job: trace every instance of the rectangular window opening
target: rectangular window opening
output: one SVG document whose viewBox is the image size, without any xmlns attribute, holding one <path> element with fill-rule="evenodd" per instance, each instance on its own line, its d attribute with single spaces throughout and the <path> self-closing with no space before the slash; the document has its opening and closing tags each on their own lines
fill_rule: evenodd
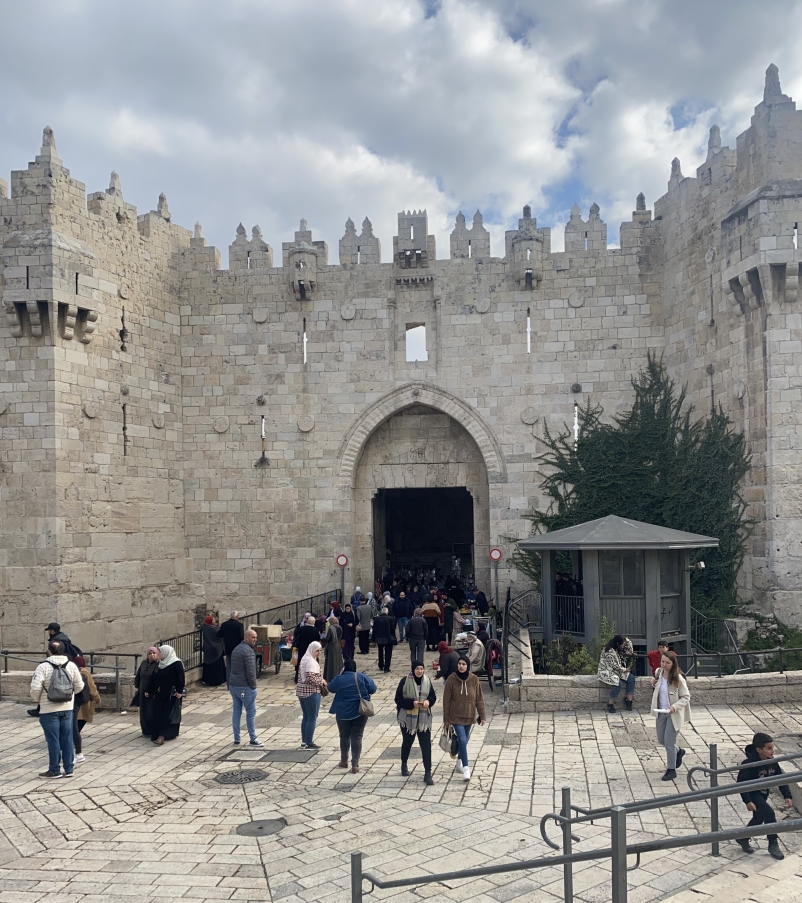
<svg viewBox="0 0 802 903">
<path fill-rule="evenodd" d="M 405 254 L 404 263 L 404 267 L 407 268 L 411 268 L 411 252 L 406 250 Z"/>
<path fill-rule="evenodd" d="M 75 294 L 78 295 L 79 293 L 79 273 L 75 273 Z"/>
<path fill-rule="evenodd" d="M 127 456 L 127 445 L 128 441 L 127 432 L 127 408 L 126 404 L 122 404 L 122 425 L 123 447 L 123 456 Z"/>
<path fill-rule="evenodd" d="M 247 254 L 247 260 L 246 265 L 247 269 L 250 269 L 251 267 L 250 250 Z"/>
<path fill-rule="evenodd" d="M 30 289 L 30 267 L 26 265 L 26 289 Z"/>
<path fill-rule="evenodd" d="M 307 362 L 307 342 L 306 321 L 306 317 L 303 320 L 303 363 L 306 364 Z"/>
<path fill-rule="evenodd" d="M 798 249 L 798 223 L 794 223 L 793 232 L 793 245 L 794 249 Z"/>
<path fill-rule="evenodd" d="M 533 271 L 530 269 L 525 269 L 525 288 L 530 290 L 533 286 Z"/>
<path fill-rule="evenodd" d="M 359 264 L 362 262 L 361 259 L 361 248 L 357 246 L 357 264 Z"/>
<path fill-rule="evenodd" d="M 306 291 L 305 284 L 303 280 L 299 280 L 299 292 L 301 300 L 306 300 Z"/>
<path fill-rule="evenodd" d="M 426 344 L 426 328 L 424 324 L 407 324 L 406 329 L 406 362 L 428 361 L 428 354 Z"/>
<path fill-rule="evenodd" d="M 584 250 L 588 250 L 588 234 L 589 233 L 585 232 L 584 237 Z"/>
<path fill-rule="evenodd" d="M 418 250 L 416 250 L 415 255 L 415 262 L 417 267 L 420 267 L 422 263 L 422 251 Z"/>
<path fill-rule="evenodd" d="M 471 240 L 468 240 L 468 258 L 472 258 L 472 249 Z"/>
<path fill-rule="evenodd" d="M 527 354 L 531 354 L 531 319 L 530 310 L 528 307 L 527 312 L 526 324 L 527 344 Z"/>
</svg>

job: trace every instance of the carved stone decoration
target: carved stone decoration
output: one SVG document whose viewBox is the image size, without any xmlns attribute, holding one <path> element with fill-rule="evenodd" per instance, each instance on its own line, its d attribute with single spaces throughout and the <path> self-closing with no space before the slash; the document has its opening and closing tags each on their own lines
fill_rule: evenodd
<svg viewBox="0 0 802 903">
<path fill-rule="evenodd" d="M 578 394 L 582 392 L 582 385 L 579 383 L 573 383 L 571 386 L 571 392 L 575 394 Z"/>
<path fill-rule="evenodd" d="M 733 394 L 736 399 L 741 399 L 745 396 L 746 392 L 746 386 L 743 380 L 738 379 L 733 382 Z"/>
<path fill-rule="evenodd" d="M 521 414 L 521 421 L 527 425 L 533 425 L 538 422 L 539 416 L 535 408 L 531 407 L 526 407 Z"/>
<path fill-rule="evenodd" d="M 484 314 L 489 312 L 491 305 L 489 296 L 483 295 L 476 298 L 474 305 L 474 307 L 477 313 Z"/>
<path fill-rule="evenodd" d="M 254 309 L 253 314 L 253 318 L 256 323 L 265 323 L 268 319 L 269 313 L 267 309 Z"/>
<path fill-rule="evenodd" d="M 346 304 L 341 309 L 341 318 L 347 321 L 354 319 L 356 313 L 356 309 L 354 305 Z"/>
<path fill-rule="evenodd" d="M 152 422 L 153 426 L 157 429 L 163 429 L 165 425 L 165 418 L 163 414 L 159 413 L 154 413 L 152 416 Z"/>
<path fill-rule="evenodd" d="M 313 415 L 304 414 L 298 415 L 297 422 L 298 428 L 301 432 L 308 433 L 314 428 L 315 421 Z"/>
<path fill-rule="evenodd" d="M 575 291 L 571 293 L 568 299 L 568 304 L 573 308 L 579 308 L 583 306 L 584 302 L 584 296 L 580 291 Z"/>
<path fill-rule="evenodd" d="M 83 329 L 79 339 L 80 342 L 84 344 L 89 344 L 96 327 L 96 323 L 98 319 L 98 312 L 94 310 L 88 310 L 86 314 L 86 319 L 83 324 Z"/>
<path fill-rule="evenodd" d="M 83 412 L 85 416 L 89 419 L 93 419 L 97 417 L 99 412 L 98 405 L 93 402 L 86 401 L 83 405 Z"/>
<path fill-rule="evenodd" d="M 229 419 L 226 415 L 215 419 L 213 425 L 214 430 L 219 434 L 225 433 L 229 428 Z"/>
<path fill-rule="evenodd" d="M 72 339 L 74 336 L 76 320 L 78 313 L 78 307 L 73 304 L 67 304 L 64 320 L 63 329 L 63 337 L 66 339 Z"/>
</svg>

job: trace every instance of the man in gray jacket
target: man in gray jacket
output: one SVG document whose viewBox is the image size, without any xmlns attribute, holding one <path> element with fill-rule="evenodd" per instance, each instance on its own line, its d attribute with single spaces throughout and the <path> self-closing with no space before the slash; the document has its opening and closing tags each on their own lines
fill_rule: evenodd
<svg viewBox="0 0 802 903">
<path fill-rule="evenodd" d="M 228 683 L 233 702 L 232 725 L 235 745 L 240 745 L 240 732 L 242 709 L 245 708 L 247 729 L 249 734 L 251 746 L 260 747 L 264 745 L 257 739 L 255 726 L 256 714 L 256 656 L 253 648 L 257 638 L 256 632 L 250 628 L 245 631 L 243 640 L 234 648 L 230 658 L 231 668 Z"/>
<path fill-rule="evenodd" d="M 60 764 L 64 769 L 64 777 L 72 777 L 74 767 L 73 722 L 73 707 L 74 695 L 83 689 L 84 681 L 77 666 L 68 660 L 61 642 L 52 640 L 48 646 L 48 658 L 37 667 L 32 678 L 30 690 L 32 700 L 38 705 L 40 711 L 39 718 L 47 743 L 49 758 L 49 769 L 39 777 L 61 778 Z M 66 675 L 65 684 L 70 685 L 65 691 L 65 698 L 53 699 L 56 694 L 48 692 L 56 671 L 63 671 Z M 70 688 L 73 692 L 66 698 Z"/>
</svg>

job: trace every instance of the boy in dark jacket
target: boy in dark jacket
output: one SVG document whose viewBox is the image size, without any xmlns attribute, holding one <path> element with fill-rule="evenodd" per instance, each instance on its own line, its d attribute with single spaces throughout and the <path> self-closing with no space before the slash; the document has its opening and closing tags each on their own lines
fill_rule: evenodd
<svg viewBox="0 0 802 903">
<path fill-rule="evenodd" d="M 759 732 L 754 735 L 752 743 L 745 747 L 746 759 L 741 763 L 744 767 L 738 772 L 737 781 L 739 783 L 770 777 L 784 773 L 779 764 L 761 765 L 762 761 L 775 758 L 774 740 L 767 734 Z M 742 799 L 753 816 L 746 826 L 754 826 L 773 823 L 777 820 L 774 811 L 768 803 L 769 788 L 741 794 Z M 785 857 L 779 847 L 777 835 L 767 835 L 769 853 L 774 859 L 781 860 Z M 789 809 L 793 805 L 790 790 L 786 784 L 779 787 L 785 801 L 785 806 Z M 743 851 L 750 854 L 755 852 L 748 838 L 737 840 Z"/>
</svg>

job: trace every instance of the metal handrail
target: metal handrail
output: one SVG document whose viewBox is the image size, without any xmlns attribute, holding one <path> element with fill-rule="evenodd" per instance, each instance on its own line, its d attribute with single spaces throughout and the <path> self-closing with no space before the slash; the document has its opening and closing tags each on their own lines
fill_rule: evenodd
<svg viewBox="0 0 802 903">
<path fill-rule="evenodd" d="M 534 597 L 536 607 L 540 605 L 542 611 L 542 595 L 536 590 L 530 589 L 509 600 L 505 604 L 502 625 L 502 678 L 503 702 L 506 706 L 508 695 L 508 686 L 510 682 L 509 671 L 509 648 L 511 642 L 523 655 L 523 650 L 517 636 L 517 630 L 527 629 L 530 625 L 529 619 L 519 609 L 529 597 Z"/>
<path fill-rule="evenodd" d="M 584 810 L 598 817 L 611 817 L 611 845 L 604 849 L 574 853 L 571 844 L 576 839 L 571 833 L 571 825 L 589 819 L 587 814 L 581 819 L 571 819 L 571 812 L 579 808 L 571 805 L 569 788 L 562 789 L 562 811 L 543 818 L 557 817 L 560 821 L 563 834 L 563 855 L 547 856 L 536 859 L 467 869 L 444 873 L 385 879 L 362 870 L 362 852 L 351 853 L 351 903 L 363 903 L 363 880 L 370 883 L 369 895 L 375 888 L 389 889 L 452 881 L 493 874 L 532 870 L 547 867 L 563 866 L 564 903 L 573 902 L 573 864 L 610 858 L 612 869 L 611 903 L 627 903 L 627 859 L 630 854 L 636 856 L 635 868 L 639 868 L 641 855 L 645 853 L 700 845 L 710 843 L 713 856 L 718 855 L 720 842 L 802 830 L 802 818 L 749 827 L 720 830 L 718 826 L 717 798 L 752 790 L 767 789 L 784 783 L 802 780 L 801 771 L 719 788 L 715 785 L 716 775 L 711 774 L 711 789 L 661 799 L 641 801 L 597 810 Z M 711 831 L 703 834 L 696 833 L 633 844 L 627 844 L 626 815 L 668 805 L 678 805 L 699 799 L 711 801 Z M 715 769 L 716 747 L 714 743 L 710 748 L 711 769 Z M 551 848 L 560 848 L 547 840 Z"/>
<path fill-rule="evenodd" d="M 757 765 L 764 766 L 791 760 L 796 760 L 802 758 L 802 751 L 798 752 L 763 760 L 759 760 L 753 763 L 744 763 L 734 766 L 714 769 L 708 766 L 701 765 L 692 767 L 688 772 L 687 779 L 688 786 L 694 791 L 698 790 L 693 779 L 695 773 L 700 772 L 709 776 L 714 775 L 720 775 L 744 770 L 748 770 Z M 742 782 L 739 786 L 743 787 L 746 782 Z"/>
</svg>

